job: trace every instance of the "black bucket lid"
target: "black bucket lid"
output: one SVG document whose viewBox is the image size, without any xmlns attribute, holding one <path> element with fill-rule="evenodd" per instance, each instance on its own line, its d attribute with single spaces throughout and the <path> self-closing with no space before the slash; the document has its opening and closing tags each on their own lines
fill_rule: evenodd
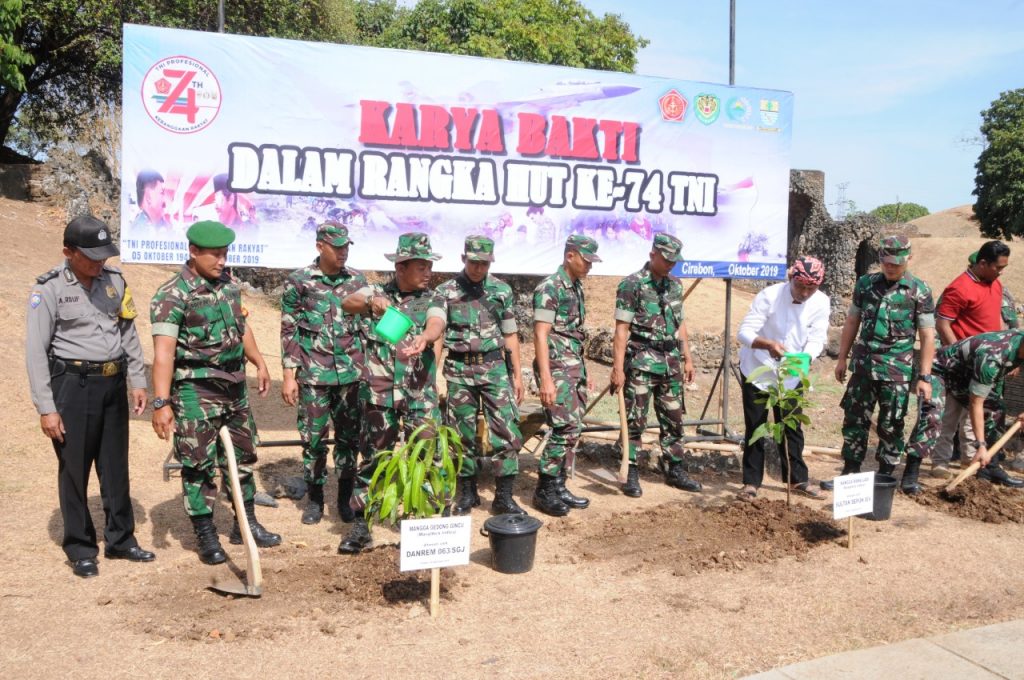
<svg viewBox="0 0 1024 680">
<path fill-rule="evenodd" d="M 518 535 L 531 534 L 536 532 L 543 526 L 543 522 L 537 518 L 522 514 L 502 514 L 490 518 L 484 522 L 484 529 L 488 532 L 503 535 Z"/>
</svg>

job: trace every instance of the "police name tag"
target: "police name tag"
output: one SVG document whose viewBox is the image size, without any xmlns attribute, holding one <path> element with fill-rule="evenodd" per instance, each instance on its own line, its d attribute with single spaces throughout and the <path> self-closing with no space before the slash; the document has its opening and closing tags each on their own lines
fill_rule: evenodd
<svg viewBox="0 0 1024 680">
<path fill-rule="evenodd" d="M 400 572 L 465 565 L 469 564 L 471 516 L 441 517 L 425 519 L 406 519 L 401 521 Z"/>
<path fill-rule="evenodd" d="M 873 511 L 874 481 L 875 471 L 863 472 L 865 473 L 850 474 L 834 478 L 833 505 L 834 519 L 840 519 Z"/>
</svg>

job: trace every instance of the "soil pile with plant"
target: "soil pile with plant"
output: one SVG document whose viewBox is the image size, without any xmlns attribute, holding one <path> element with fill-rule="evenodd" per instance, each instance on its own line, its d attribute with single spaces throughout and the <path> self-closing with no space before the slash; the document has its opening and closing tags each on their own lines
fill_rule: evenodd
<svg viewBox="0 0 1024 680">
<path fill-rule="evenodd" d="M 752 502 L 735 502 L 727 505 L 701 509 L 682 502 L 664 504 L 653 508 L 623 513 L 598 526 L 575 527 L 557 526 L 551 528 L 557 532 L 585 532 L 570 552 L 558 557 L 565 560 L 601 561 L 628 555 L 634 556 L 641 568 L 672 570 L 673 575 L 682 576 L 713 569 L 742 570 L 746 565 L 766 563 L 789 556 L 804 557 L 814 547 L 834 540 L 845 534 L 827 513 L 798 504 L 787 507 L 783 500 L 756 499 Z"/>
<path fill-rule="evenodd" d="M 944 486 L 913 497 L 919 504 L 963 518 L 998 524 L 1007 522 L 1024 523 L 1024 495 L 1018 490 L 994 485 L 986 481 L 971 478 L 964 481 L 950 493 L 946 492 Z"/>
</svg>

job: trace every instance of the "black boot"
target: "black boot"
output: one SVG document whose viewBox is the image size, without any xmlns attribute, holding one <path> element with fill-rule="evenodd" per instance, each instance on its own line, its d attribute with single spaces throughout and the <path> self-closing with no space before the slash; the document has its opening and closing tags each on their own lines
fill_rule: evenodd
<svg viewBox="0 0 1024 680">
<path fill-rule="evenodd" d="M 558 484 L 558 477 L 540 473 L 538 479 L 538 484 L 533 497 L 534 507 L 546 514 L 558 517 L 567 515 L 571 508 L 561 499 Z"/>
<path fill-rule="evenodd" d="M 451 511 L 453 515 L 464 515 L 469 514 L 472 508 L 481 505 L 481 500 L 476 489 L 476 476 L 458 476 L 457 487 L 457 497 Z"/>
<path fill-rule="evenodd" d="M 921 458 L 908 455 L 906 461 L 900 487 L 902 492 L 907 495 L 915 496 L 923 493 L 923 489 L 918 482 L 918 476 L 921 463 Z"/>
<path fill-rule="evenodd" d="M 667 461 L 667 470 L 665 473 L 665 481 L 667 485 L 687 491 L 694 492 L 699 492 L 703 489 L 700 482 L 689 477 L 685 472 L 682 461 Z"/>
<path fill-rule="evenodd" d="M 892 476 L 895 470 L 896 465 L 890 464 L 883 460 L 879 462 L 878 473 L 883 475 Z"/>
<path fill-rule="evenodd" d="M 628 467 L 627 479 L 622 488 L 624 495 L 635 498 L 642 496 L 642 489 L 639 480 L 639 471 L 636 463 L 631 463 Z"/>
<path fill-rule="evenodd" d="M 566 488 L 567 471 L 564 466 L 556 478 L 557 489 L 559 496 L 563 503 L 573 509 L 584 509 L 588 507 L 591 501 L 588 498 L 576 496 Z"/>
<path fill-rule="evenodd" d="M 354 484 L 354 478 L 339 478 L 338 483 L 337 509 L 339 515 L 343 522 L 347 523 L 351 522 L 355 517 L 355 513 L 350 506 L 350 500 L 353 492 Z"/>
<path fill-rule="evenodd" d="M 301 519 L 303 524 L 311 525 L 319 523 L 323 516 L 324 503 L 323 486 L 318 484 L 310 483 L 308 486 L 308 500 L 303 512 Z"/>
<path fill-rule="evenodd" d="M 252 500 L 244 501 L 244 508 L 249 528 L 258 547 L 264 548 L 276 546 L 280 544 L 282 539 L 280 535 L 268 531 L 255 519 L 254 504 Z M 238 545 L 242 544 L 242 539 L 237 516 L 228 540 L 231 544 Z"/>
<path fill-rule="evenodd" d="M 844 465 L 840 474 L 840 476 L 851 474 L 859 473 L 861 469 L 861 463 L 858 461 L 844 460 Z M 832 491 L 834 487 L 834 483 L 833 480 L 820 480 L 819 485 L 823 490 Z"/>
<path fill-rule="evenodd" d="M 512 475 L 500 476 L 495 479 L 495 496 L 491 508 L 491 514 L 527 514 L 525 510 L 517 504 L 513 497 L 513 488 L 516 475 Z"/>
<path fill-rule="evenodd" d="M 204 564 L 213 565 L 224 563 L 227 558 L 218 538 L 212 515 L 204 515 L 200 516 L 191 516 L 190 518 L 197 541 L 197 552 L 200 559 Z"/>
<path fill-rule="evenodd" d="M 337 550 L 339 554 L 357 554 L 372 541 L 371 533 L 364 517 L 360 515 L 356 517 L 348 534 L 340 543 Z"/>
</svg>

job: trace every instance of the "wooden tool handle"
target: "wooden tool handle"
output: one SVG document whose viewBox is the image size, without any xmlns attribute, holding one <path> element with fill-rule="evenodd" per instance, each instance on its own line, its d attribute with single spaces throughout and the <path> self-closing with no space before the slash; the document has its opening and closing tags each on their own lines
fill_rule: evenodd
<svg viewBox="0 0 1024 680">
<path fill-rule="evenodd" d="M 619 471 L 620 481 L 625 482 L 627 478 L 629 470 L 629 453 L 630 453 L 628 428 L 626 408 L 624 396 L 624 385 L 617 390 L 617 396 L 619 416 L 620 434 L 620 440 L 622 452 L 622 456 Z"/>
<path fill-rule="evenodd" d="M 945 489 L 947 493 L 951 492 L 968 477 L 974 474 L 980 469 L 980 462 L 974 462 L 959 474 Z M 1017 432 L 1021 428 L 1021 423 L 1018 419 L 1007 431 L 993 446 L 990 452 L 993 458 L 1001 449 Z"/>
<path fill-rule="evenodd" d="M 245 511 L 242 491 L 240 483 L 234 447 L 228 428 L 224 426 L 218 431 L 223 445 L 228 467 L 232 498 L 238 524 L 246 553 L 247 563 L 247 587 L 258 591 L 261 587 L 262 577 L 257 547 L 251 531 Z"/>
</svg>

